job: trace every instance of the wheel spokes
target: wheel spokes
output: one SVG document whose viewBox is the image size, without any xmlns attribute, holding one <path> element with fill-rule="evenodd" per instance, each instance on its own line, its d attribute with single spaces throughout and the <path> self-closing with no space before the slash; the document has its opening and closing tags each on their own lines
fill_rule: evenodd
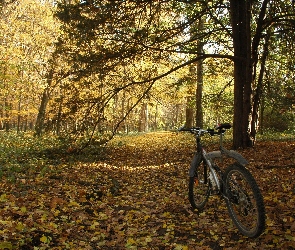
<svg viewBox="0 0 295 250">
<path fill-rule="evenodd" d="M 239 172 L 236 172 L 232 174 L 229 184 L 230 189 L 229 194 L 229 199 L 231 203 L 232 209 L 234 213 L 236 218 L 244 228 L 244 229 L 248 231 L 255 230 L 257 225 L 258 217 L 256 206 L 257 206 L 254 195 L 253 191 L 250 186 L 247 182 Z"/>
</svg>

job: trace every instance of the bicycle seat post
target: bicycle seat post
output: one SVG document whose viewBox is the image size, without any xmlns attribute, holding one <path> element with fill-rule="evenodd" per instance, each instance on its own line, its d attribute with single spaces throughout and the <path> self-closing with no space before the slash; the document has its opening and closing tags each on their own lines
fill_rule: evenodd
<svg viewBox="0 0 295 250">
<path fill-rule="evenodd" d="M 223 131 L 220 131 L 220 140 L 219 138 L 220 144 L 220 150 L 224 149 L 223 148 Z"/>
</svg>

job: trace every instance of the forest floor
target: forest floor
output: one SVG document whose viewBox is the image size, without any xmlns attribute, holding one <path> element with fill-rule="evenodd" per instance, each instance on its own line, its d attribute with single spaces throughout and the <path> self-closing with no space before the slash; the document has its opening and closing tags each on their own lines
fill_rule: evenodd
<svg viewBox="0 0 295 250">
<path fill-rule="evenodd" d="M 0 249 L 143 249 L 175 250 L 190 249 L 295 249 L 295 140 L 275 141 L 258 141 L 254 148 L 239 151 L 250 161 L 249 169 L 257 181 L 263 195 L 267 214 L 265 231 L 258 239 L 250 239 L 241 235 L 233 224 L 227 212 L 225 201 L 211 195 L 204 211 L 199 213 L 192 211 L 188 199 L 188 169 L 194 150 L 194 141 L 191 135 L 168 132 L 158 132 L 132 136 L 116 137 L 103 151 L 92 148 L 88 154 L 71 156 L 55 151 L 47 151 L 35 153 L 11 152 L 6 155 L 7 159 L 0 159 L 0 175 L 2 179 L 0 185 Z M 208 150 L 214 146 L 209 143 Z"/>
</svg>

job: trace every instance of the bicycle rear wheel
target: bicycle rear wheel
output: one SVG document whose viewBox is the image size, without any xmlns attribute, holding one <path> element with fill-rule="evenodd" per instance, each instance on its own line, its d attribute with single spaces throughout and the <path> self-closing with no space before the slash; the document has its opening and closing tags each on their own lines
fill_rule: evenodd
<svg viewBox="0 0 295 250">
<path fill-rule="evenodd" d="M 209 172 L 209 168 L 202 160 L 198 166 L 197 166 L 193 177 L 190 177 L 189 182 L 189 200 L 191 205 L 194 209 L 198 209 L 201 210 L 205 205 L 207 201 L 210 194 L 210 189 Z"/>
<path fill-rule="evenodd" d="M 224 190 L 226 198 L 225 199 L 229 213 L 234 223 L 237 227 L 241 233 L 248 237 L 253 238 L 258 237 L 263 231 L 265 227 L 265 210 L 263 200 L 263 198 L 255 180 L 251 174 L 246 168 L 239 164 L 235 163 L 227 168 L 224 177 Z"/>
</svg>

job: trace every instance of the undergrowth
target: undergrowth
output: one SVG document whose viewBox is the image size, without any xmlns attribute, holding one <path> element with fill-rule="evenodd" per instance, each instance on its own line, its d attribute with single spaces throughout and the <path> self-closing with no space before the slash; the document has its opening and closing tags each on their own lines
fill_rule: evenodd
<svg viewBox="0 0 295 250">
<path fill-rule="evenodd" d="M 18 178 L 26 173 L 44 175 L 45 173 L 54 171 L 55 166 L 62 164 L 73 164 L 76 162 L 93 162 L 108 159 L 113 148 L 122 148 L 126 147 L 140 148 L 144 147 L 143 143 L 149 143 L 153 144 L 152 150 L 170 148 L 177 142 L 177 147 L 181 147 L 189 144 L 192 145 L 192 152 L 194 149 L 194 136 L 188 133 L 170 132 L 165 131 L 135 134 L 123 134 L 115 136 L 111 141 L 103 145 L 95 141 L 81 151 L 77 150 L 81 145 L 75 144 L 66 139 L 51 135 L 45 135 L 42 137 L 34 137 L 33 133 L 29 132 L 25 133 L 16 133 L 12 131 L 10 132 L 0 132 L 0 178 L 4 177 L 13 182 Z M 279 133 L 272 131 L 266 131 L 262 134 L 257 134 L 257 141 L 283 141 L 294 140 L 295 136 L 293 131 L 288 131 Z M 218 137 L 204 136 L 203 143 L 209 147 L 216 147 L 218 141 Z M 232 140 L 232 134 L 228 132 L 224 139 L 225 145 L 229 148 Z M 166 139 L 161 141 L 159 145 L 153 143 L 153 140 L 159 135 L 163 136 L 167 133 Z M 145 136 L 145 140 L 141 139 Z"/>
</svg>

